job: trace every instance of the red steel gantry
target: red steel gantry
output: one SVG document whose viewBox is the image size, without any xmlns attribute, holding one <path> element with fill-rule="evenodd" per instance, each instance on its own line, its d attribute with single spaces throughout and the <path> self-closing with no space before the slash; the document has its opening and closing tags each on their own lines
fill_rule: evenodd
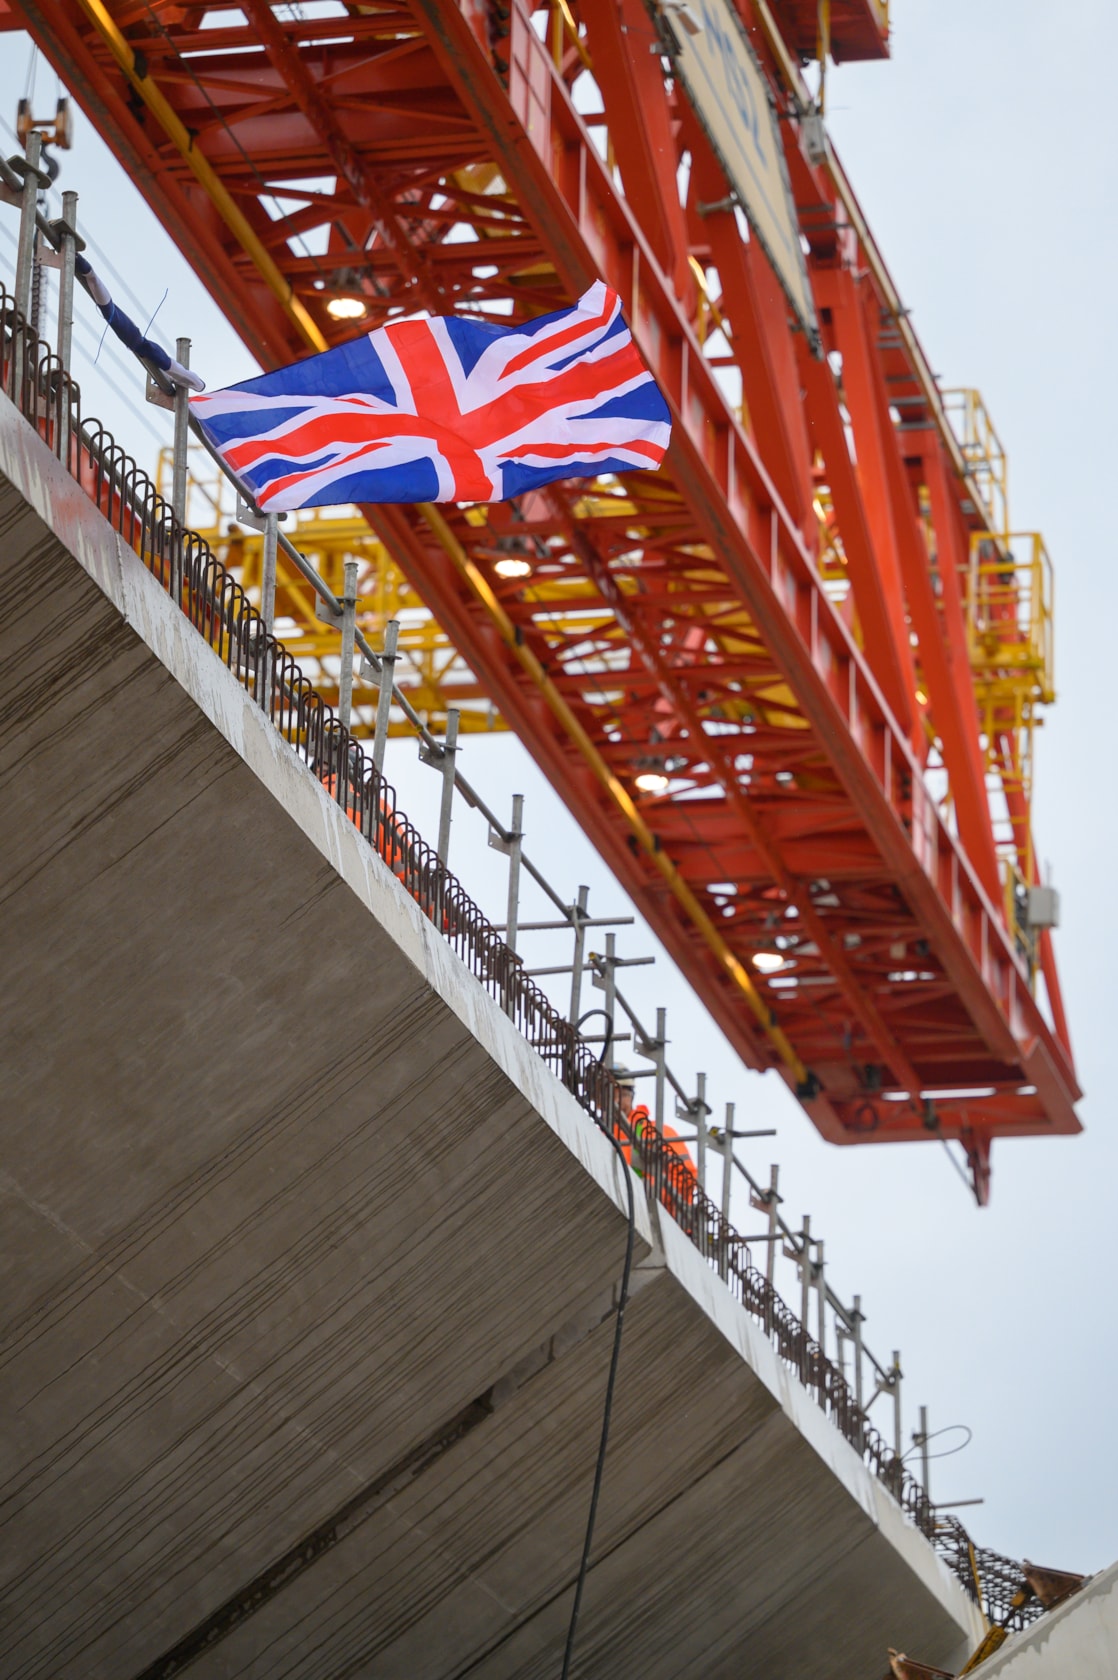
<svg viewBox="0 0 1118 1680">
<path fill-rule="evenodd" d="M 751 1067 L 776 1067 L 830 1141 L 961 1138 L 983 1201 L 993 1136 L 1077 1131 L 1072 1055 L 1030 838 L 1028 751 L 1035 708 L 1049 693 L 1047 560 L 1038 539 L 1010 539 L 986 414 L 968 392 L 957 431 L 802 79 L 806 59 L 884 57 L 889 18 L 881 0 L 734 0 L 774 100 L 824 354 L 814 355 L 664 54 L 658 22 L 679 0 L 378 0 L 239 0 L 0 0 L 0 28 L 27 27 L 262 364 L 279 365 L 396 313 L 481 308 L 513 321 L 565 305 L 600 276 L 620 293 L 636 338 L 674 412 L 673 444 L 661 473 L 557 488 L 486 508 L 368 508 L 374 527 Z M 328 305 L 350 299 L 351 319 L 336 321 Z"/>
</svg>

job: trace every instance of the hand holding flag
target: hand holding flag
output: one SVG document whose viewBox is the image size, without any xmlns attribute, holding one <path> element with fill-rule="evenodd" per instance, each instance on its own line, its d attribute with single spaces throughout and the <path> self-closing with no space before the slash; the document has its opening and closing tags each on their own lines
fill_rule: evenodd
<svg viewBox="0 0 1118 1680">
<path fill-rule="evenodd" d="M 599 281 L 573 307 L 511 329 L 468 315 L 394 321 L 341 346 L 261 377 L 190 399 L 193 413 L 223 458 L 268 512 L 347 503 L 485 501 L 507 499 L 556 480 L 658 467 L 670 438 L 668 406 L 632 341 L 616 294 Z"/>
</svg>

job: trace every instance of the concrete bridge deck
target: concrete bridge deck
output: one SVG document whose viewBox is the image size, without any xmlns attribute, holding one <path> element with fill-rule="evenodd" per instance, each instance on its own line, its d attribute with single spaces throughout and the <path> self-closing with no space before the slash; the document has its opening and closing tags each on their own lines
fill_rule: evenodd
<svg viewBox="0 0 1118 1680">
<path fill-rule="evenodd" d="M 0 912 L 3 942 L 0 1365 L 0 1674 L 10 1680 L 120 1680 L 188 1671 L 199 1680 L 426 1680 L 557 1676 L 594 1466 L 625 1228 L 622 1170 L 607 1142 L 454 955 L 386 868 L 6 400 L 0 397 Z M 952 1669 L 978 1640 L 982 1621 L 961 1588 L 672 1221 L 638 1200 L 639 1256 L 575 1671 L 582 1676 L 879 1680 L 890 1644 Z"/>
</svg>

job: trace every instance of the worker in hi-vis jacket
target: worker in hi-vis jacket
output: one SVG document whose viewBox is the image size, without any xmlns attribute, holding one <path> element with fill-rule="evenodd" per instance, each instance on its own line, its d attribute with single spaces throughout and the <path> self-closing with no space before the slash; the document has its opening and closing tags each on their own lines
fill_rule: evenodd
<svg viewBox="0 0 1118 1680">
<path fill-rule="evenodd" d="M 687 1226 L 698 1186 L 696 1170 L 686 1143 L 669 1123 L 662 1127 L 663 1164 L 659 1199 L 679 1221 Z M 624 1123 L 615 1130 L 625 1159 L 639 1176 L 645 1176 L 641 1148 L 642 1140 L 655 1138 L 657 1129 L 646 1104 L 635 1102 L 635 1082 L 633 1074 L 619 1069 L 616 1075 L 619 1107 Z"/>
</svg>

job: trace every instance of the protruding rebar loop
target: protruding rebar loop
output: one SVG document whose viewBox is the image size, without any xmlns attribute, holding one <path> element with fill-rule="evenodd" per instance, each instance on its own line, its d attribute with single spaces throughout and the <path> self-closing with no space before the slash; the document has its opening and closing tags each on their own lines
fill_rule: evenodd
<svg viewBox="0 0 1118 1680">
<path fill-rule="evenodd" d="M 445 867 L 448 861 L 453 805 L 454 783 L 460 716 L 459 708 L 447 707 L 446 730 L 441 753 L 442 786 L 438 835 L 438 859 Z"/>
<path fill-rule="evenodd" d="M 380 669 L 378 683 L 378 698 L 373 750 L 373 763 L 378 775 L 382 774 L 389 731 L 399 631 L 399 621 L 392 619 L 385 624 L 383 647 L 380 657 Z"/>
</svg>

